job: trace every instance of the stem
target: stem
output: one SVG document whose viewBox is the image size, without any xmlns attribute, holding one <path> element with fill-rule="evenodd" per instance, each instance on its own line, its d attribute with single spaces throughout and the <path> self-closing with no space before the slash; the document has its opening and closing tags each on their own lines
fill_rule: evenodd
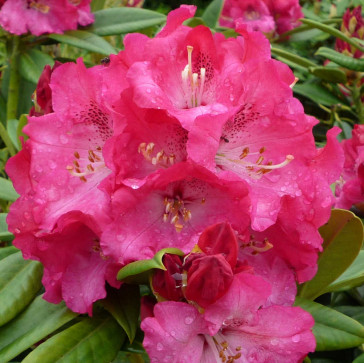
<svg viewBox="0 0 364 363">
<path fill-rule="evenodd" d="M 360 81 L 358 81 L 352 88 L 351 90 L 352 92 L 353 101 L 355 105 L 359 120 L 359 123 L 364 124 L 364 106 L 361 99 L 360 88 Z M 359 85 L 356 84 L 359 83 Z"/>
<path fill-rule="evenodd" d="M 7 121 L 17 118 L 17 113 L 19 94 L 19 84 L 20 78 L 18 70 L 19 50 L 19 46 L 20 38 L 14 35 L 12 45 L 12 53 L 10 57 L 9 63 L 10 69 L 10 75 L 8 92 L 7 109 Z"/>
</svg>

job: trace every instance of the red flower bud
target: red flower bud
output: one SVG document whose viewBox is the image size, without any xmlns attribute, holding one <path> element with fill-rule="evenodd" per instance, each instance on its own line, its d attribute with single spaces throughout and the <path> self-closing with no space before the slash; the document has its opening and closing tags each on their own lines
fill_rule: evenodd
<svg viewBox="0 0 364 363">
<path fill-rule="evenodd" d="M 153 277 L 152 284 L 153 290 L 163 298 L 168 300 L 179 301 L 183 298 L 182 291 L 182 262 L 180 256 L 167 254 L 163 258 L 163 263 L 167 270 L 166 271 L 160 270 L 156 271 Z"/>
<path fill-rule="evenodd" d="M 218 223 L 207 228 L 203 231 L 198 241 L 198 245 L 201 250 L 208 255 L 221 254 L 223 255 L 232 268 L 234 268 L 237 262 L 238 248 L 238 244 L 236 236 L 234 231 L 229 223 Z"/>
<path fill-rule="evenodd" d="M 226 260 L 224 256 L 220 254 L 209 256 L 204 256 L 194 259 L 187 273 L 187 285 L 184 293 L 187 300 L 196 302 L 200 307 L 205 308 L 213 303 L 223 296 L 232 283 L 233 277 L 233 273 L 230 265 Z"/>
</svg>

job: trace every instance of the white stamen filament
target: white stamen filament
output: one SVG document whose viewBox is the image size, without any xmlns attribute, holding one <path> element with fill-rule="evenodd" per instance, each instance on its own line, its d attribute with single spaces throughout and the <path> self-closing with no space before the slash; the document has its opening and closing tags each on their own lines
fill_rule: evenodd
<svg viewBox="0 0 364 363">
<path fill-rule="evenodd" d="M 200 68 L 200 74 L 192 72 L 192 58 L 193 46 L 187 46 L 188 56 L 188 63 L 185 67 L 181 73 L 182 82 L 182 86 L 185 97 L 187 103 L 187 107 L 190 108 L 197 107 L 201 105 L 204 88 L 206 76 L 206 68 Z"/>
</svg>

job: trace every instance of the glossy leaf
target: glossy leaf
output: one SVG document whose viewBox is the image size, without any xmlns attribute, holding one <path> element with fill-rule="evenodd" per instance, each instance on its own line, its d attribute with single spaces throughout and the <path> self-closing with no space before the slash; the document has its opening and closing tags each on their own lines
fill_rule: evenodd
<svg viewBox="0 0 364 363">
<path fill-rule="evenodd" d="M 13 246 L 8 246 L 10 247 L 6 247 L 0 248 L 0 260 L 1 260 L 12 254 L 13 254 L 19 251 L 18 249 Z"/>
<path fill-rule="evenodd" d="M 313 28 L 316 28 L 321 30 L 338 38 L 343 40 L 362 52 L 364 52 L 364 47 L 363 47 L 353 38 L 348 36 L 339 30 L 335 28 L 317 21 L 309 19 L 301 19 L 300 21 L 305 24 Z"/>
<path fill-rule="evenodd" d="M 113 288 L 109 288 L 107 294 L 107 298 L 102 301 L 102 304 L 113 316 L 126 333 L 128 337 L 130 342 L 132 343 L 135 337 L 136 331 L 138 326 L 138 322 L 140 310 L 140 299 L 139 286 L 133 285 L 123 284 L 119 290 Z"/>
<path fill-rule="evenodd" d="M 364 363 L 364 353 L 362 354 L 355 359 L 352 363 Z"/>
<path fill-rule="evenodd" d="M 11 181 L 7 179 L 0 177 L 0 199 L 8 201 L 15 201 L 19 196 L 15 190 Z"/>
<path fill-rule="evenodd" d="M 124 280 L 127 282 L 131 280 L 129 278 L 139 276 L 144 280 L 143 274 L 148 272 L 153 269 L 157 268 L 158 269 L 166 270 L 162 262 L 163 257 L 165 253 L 175 254 L 181 256 L 185 255 L 182 251 L 176 248 L 166 248 L 157 252 L 153 258 L 144 260 L 136 261 L 129 264 L 124 267 L 118 272 L 117 279 L 120 280 Z"/>
<path fill-rule="evenodd" d="M 5 362 L 13 358 L 33 345 L 49 335 L 68 322 L 75 318 L 78 314 L 70 311 L 62 301 L 60 304 L 52 304 L 43 300 L 42 296 L 38 296 L 21 314 L 0 329 L 0 361 Z"/>
<path fill-rule="evenodd" d="M 318 263 L 318 270 L 314 278 L 301 286 L 299 296 L 308 299 L 314 299 L 324 293 L 330 284 L 336 280 L 353 262 L 359 253 L 362 245 L 363 237 L 363 226 L 361 220 L 350 211 L 337 209 L 332 211 L 330 219 L 325 225 L 320 228 L 320 233 L 323 238 L 323 252 L 319 254 Z"/>
<path fill-rule="evenodd" d="M 297 84 L 293 87 L 293 91 L 298 94 L 306 97 L 310 99 L 316 103 L 322 104 L 326 106 L 330 106 L 332 105 L 345 103 L 345 101 L 338 98 L 330 92 L 325 88 L 316 83 L 311 83 L 307 82 L 305 83 L 301 83 Z"/>
<path fill-rule="evenodd" d="M 324 47 L 320 47 L 316 53 L 315 54 L 323 57 L 330 60 L 335 63 L 344 67 L 351 70 L 364 72 L 364 59 L 357 59 L 338 52 L 332 49 Z"/>
<path fill-rule="evenodd" d="M 224 1 L 225 0 L 213 0 L 207 7 L 202 15 L 202 18 L 206 25 L 210 27 L 211 28 L 215 28 L 217 24 L 223 7 Z"/>
<path fill-rule="evenodd" d="M 71 30 L 73 31 L 68 31 L 63 34 L 50 34 L 49 37 L 59 42 L 67 44 L 83 49 L 93 52 L 100 53 L 100 54 L 109 55 L 117 51 L 105 40 L 97 35 L 86 31 L 80 30 Z"/>
<path fill-rule="evenodd" d="M 290 52 L 275 46 L 276 47 L 271 47 L 271 51 L 273 55 L 281 57 L 290 61 L 300 66 L 308 68 L 309 67 L 316 67 L 317 65 L 311 61 L 307 59 Z"/>
<path fill-rule="evenodd" d="M 337 311 L 312 301 L 300 298 L 296 298 L 295 306 L 299 306 L 310 313 L 316 321 L 313 329 L 317 344 L 316 351 L 338 350 L 350 348 L 358 346 L 364 343 L 364 326 L 355 320 Z"/>
<path fill-rule="evenodd" d="M 95 34 L 101 36 L 123 34 L 140 30 L 149 27 L 163 24 L 166 20 L 166 16 L 157 12 L 145 9 L 122 7 L 119 8 L 112 8 L 100 10 L 95 12 L 95 21 L 92 26 L 87 29 Z"/>
<path fill-rule="evenodd" d="M 82 321 L 55 335 L 40 345 L 23 360 L 22 363 L 65 363 L 76 362 L 99 363 L 108 363 L 114 359 L 125 339 L 125 334 L 117 322 L 110 316 L 95 318 L 86 318 Z"/>
<path fill-rule="evenodd" d="M 0 327 L 12 319 L 28 305 L 34 298 L 41 287 L 41 280 L 43 269 L 42 265 L 38 261 L 26 260 L 23 259 L 21 252 L 17 252 L 8 256 L 0 261 Z"/>
<path fill-rule="evenodd" d="M 345 83 L 347 82 L 347 78 L 345 73 L 341 70 L 337 68 L 328 67 L 322 66 L 317 66 L 313 67 L 309 67 L 309 71 L 314 75 L 319 78 L 324 80 L 327 81 L 335 83 Z"/>
<path fill-rule="evenodd" d="M 17 130 L 19 124 L 19 120 L 15 119 L 14 119 L 7 121 L 7 131 L 9 136 L 12 143 L 15 147 L 17 151 L 19 151 L 21 147 L 20 140 L 18 139 Z"/>
<path fill-rule="evenodd" d="M 19 68 L 20 73 L 22 77 L 31 82 L 36 84 L 37 83 L 45 65 L 49 64 L 49 65 L 53 66 L 54 62 L 53 58 L 47 54 L 36 49 L 29 49 L 28 51 L 21 53 L 20 57 Z"/>
<path fill-rule="evenodd" d="M 7 242 L 12 241 L 14 237 L 13 234 L 8 231 L 8 226 L 6 221 L 7 215 L 7 213 L 0 213 L 0 241 L 3 241 Z M 0 250 L 0 260 L 1 258 L 1 248 Z"/>
<path fill-rule="evenodd" d="M 360 285 L 364 283 L 364 250 L 360 250 L 359 254 L 355 260 L 346 271 L 326 288 L 326 292 L 341 291 L 347 290 L 355 287 Z"/>
</svg>

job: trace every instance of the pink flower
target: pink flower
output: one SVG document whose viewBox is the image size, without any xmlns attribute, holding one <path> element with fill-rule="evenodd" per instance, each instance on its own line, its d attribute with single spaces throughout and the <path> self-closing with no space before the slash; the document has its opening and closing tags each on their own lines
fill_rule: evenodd
<svg viewBox="0 0 364 363">
<path fill-rule="evenodd" d="M 220 222 L 229 221 L 237 231 L 245 230 L 249 223 L 248 211 L 249 204 L 245 182 L 221 182 L 215 176 L 204 169 L 187 162 L 182 162 L 165 170 L 159 171 L 155 178 L 138 189 L 121 187 L 113 192 L 112 203 L 114 221 L 108 226 L 102 236 L 101 245 L 105 255 L 110 255 L 118 261 L 123 264 L 136 260 L 150 258 L 162 248 L 175 247 L 189 253 L 197 241 L 199 234 L 209 225 Z"/>
<path fill-rule="evenodd" d="M 52 103 L 52 93 L 51 89 L 49 85 L 50 83 L 51 75 L 55 69 L 59 67 L 62 64 L 59 62 L 57 60 L 52 68 L 48 65 L 45 66 L 40 77 L 35 91 L 33 95 L 33 101 L 35 104 L 29 112 L 29 116 L 38 116 L 46 114 L 53 112 Z"/>
<path fill-rule="evenodd" d="M 222 12 L 219 22 L 221 26 L 234 28 L 236 24 L 243 26 L 249 31 L 260 31 L 270 35 L 281 34 L 294 28 L 299 25 L 298 19 L 304 17 L 298 0 L 251 0 L 247 1 L 243 0 L 226 0 Z"/>
<path fill-rule="evenodd" d="M 237 39 L 226 39 L 219 33 L 212 35 L 208 27 L 200 26 L 192 29 L 181 23 L 193 15 L 195 10 L 194 6 L 182 6 L 168 14 L 167 24 L 157 36 L 152 39 L 140 34 L 129 34 L 125 39 L 125 50 L 118 54 L 119 62 L 128 65 L 127 78 L 133 91 L 133 100 L 138 107 L 164 110 L 171 116 L 177 118 L 185 129 L 190 130 L 196 119 L 200 118 L 201 122 L 208 123 L 210 118 L 225 118 L 230 109 L 235 107 L 244 90 L 244 81 L 242 77 L 242 70 L 253 68 L 257 58 L 264 59 L 270 58 L 269 42 L 260 34 L 247 34 L 245 38 L 241 37 Z"/>
<path fill-rule="evenodd" d="M 311 329 L 314 323 L 312 317 L 300 308 L 276 305 L 262 308 L 270 293 L 270 285 L 259 277 L 244 273 L 240 273 L 236 275 L 227 293 L 213 304 L 206 308 L 204 314 L 200 314 L 196 308 L 186 303 L 180 302 L 162 302 L 155 305 L 154 312 L 154 317 L 149 317 L 143 320 L 141 326 L 145 334 L 143 344 L 153 362 L 165 361 L 171 363 L 203 362 L 207 363 L 223 361 L 238 362 L 299 362 L 310 352 L 315 349 L 315 341 Z"/>
<path fill-rule="evenodd" d="M 46 33 L 62 33 L 67 30 L 73 30 L 77 29 L 78 24 L 85 26 L 93 22 L 94 20 L 93 14 L 90 13 L 90 5 L 91 0 L 7 0 L 0 10 L 0 25 L 6 30 L 14 34 L 20 35 L 29 32 L 37 36 Z"/>
<path fill-rule="evenodd" d="M 37 117 L 30 117 L 29 122 L 24 130 L 30 137 L 19 153 L 8 161 L 6 169 L 21 197 L 11 206 L 8 218 L 9 229 L 15 234 L 14 244 L 22 250 L 26 257 L 40 260 L 45 266 L 44 284 L 47 290 L 46 297 L 49 301 L 59 302 L 62 296 L 70 308 L 76 311 L 92 313 L 92 302 L 105 296 L 104 285 L 106 270 L 111 260 L 106 261 L 102 256 L 98 242 L 101 231 L 109 221 L 109 196 L 98 188 L 99 184 L 111 172 L 104 164 L 102 149 L 105 143 L 113 134 L 114 127 L 118 124 L 117 116 L 111 111 L 100 95 L 99 90 L 106 68 L 100 66 L 87 69 L 80 60 L 77 64 L 69 63 L 58 67 L 52 74 L 50 84 L 53 112 Z M 89 292 L 88 285 L 79 280 L 83 275 L 79 268 L 90 274 L 96 280 Z M 88 297 L 75 297 L 77 290 Z"/>
<path fill-rule="evenodd" d="M 358 6 L 351 11 L 349 7 L 345 13 L 342 20 L 341 31 L 348 36 L 364 40 L 364 20 L 362 14 L 361 6 Z M 363 52 L 362 52 L 344 41 L 340 39 L 336 39 L 336 43 L 335 47 L 337 51 L 356 58 L 363 58 L 364 56 Z"/>
<path fill-rule="evenodd" d="M 352 138 L 347 140 L 342 141 L 343 148 L 345 153 L 345 163 L 341 178 L 336 185 L 336 190 L 337 198 L 335 207 L 339 208 L 350 209 L 355 204 L 360 204 L 364 202 L 364 125 L 355 125 L 352 134 Z"/>
<path fill-rule="evenodd" d="M 88 215 L 77 212 L 71 212 L 63 215 L 58 219 L 54 228 L 50 233 L 39 231 L 35 234 L 29 232 L 18 235 L 13 244 L 22 250 L 24 258 L 40 260 L 44 267 L 43 284 L 46 290 L 44 299 L 53 303 L 58 303 L 63 299 L 69 308 L 75 312 L 92 314 L 92 303 L 106 296 L 105 280 L 115 287 L 120 286 L 120 282 L 116 281 L 115 277 L 119 267 L 110 258 L 106 258 L 102 253 L 99 245 L 100 227 L 95 219 Z"/>
</svg>

